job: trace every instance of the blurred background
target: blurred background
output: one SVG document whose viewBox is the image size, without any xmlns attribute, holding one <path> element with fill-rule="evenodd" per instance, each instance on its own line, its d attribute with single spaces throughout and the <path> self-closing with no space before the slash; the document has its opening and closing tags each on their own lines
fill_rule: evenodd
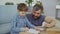
<svg viewBox="0 0 60 34">
<path fill-rule="evenodd" d="M 28 5 L 25 1 L 28 1 L 26 0 L 0 0 L 0 34 L 8 34 L 10 31 L 10 26 L 11 28 L 10 24 L 11 25 L 10 21 L 11 23 L 11 19 L 13 16 L 14 15 L 17 13 L 17 4 L 22 3 L 26 3 Z M 33 1 L 29 9 L 29 14 L 31 11 L 30 10 L 32 9 L 33 5 L 37 3 L 37 1 L 38 1 L 42 2 L 44 9 L 44 15 L 49 16 L 56 19 L 56 26 L 59 27 L 60 27 L 60 0 L 33 0 Z"/>
</svg>

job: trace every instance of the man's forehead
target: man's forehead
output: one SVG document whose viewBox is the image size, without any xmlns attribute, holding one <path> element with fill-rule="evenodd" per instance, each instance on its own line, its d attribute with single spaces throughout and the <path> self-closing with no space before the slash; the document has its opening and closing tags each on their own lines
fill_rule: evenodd
<svg viewBox="0 0 60 34">
<path fill-rule="evenodd" d="M 34 10 L 33 8 L 33 12 L 41 12 L 41 9 L 37 10 Z"/>
<path fill-rule="evenodd" d="M 33 10 L 36 11 L 40 10 L 39 7 L 34 7 Z"/>
</svg>

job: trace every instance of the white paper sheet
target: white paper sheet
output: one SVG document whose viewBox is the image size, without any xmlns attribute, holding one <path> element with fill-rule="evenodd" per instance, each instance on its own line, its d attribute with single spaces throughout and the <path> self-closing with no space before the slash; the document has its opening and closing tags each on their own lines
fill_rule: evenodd
<svg viewBox="0 0 60 34">
<path fill-rule="evenodd" d="M 38 34 L 40 32 L 35 30 L 35 29 L 29 29 L 28 33 L 29 31 L 29 33 Z"/>
</svg>

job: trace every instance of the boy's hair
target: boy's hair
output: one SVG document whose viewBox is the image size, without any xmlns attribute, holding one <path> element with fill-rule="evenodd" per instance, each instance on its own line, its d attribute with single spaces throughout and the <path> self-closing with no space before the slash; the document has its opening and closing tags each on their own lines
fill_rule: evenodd
<svg viewBox="0 0 60 34">
<path fill-rule="evenodd" d="M 20 3 L 19 5 L 18 3 L 17 10 L 22 11 L 27 11 L 28 9 L 27 5 L 23 3 Z"/>
<path fill-rule="evenodd" d="M 43 14 L 43 6 L 39 4 L 35 4 L 33 7 L 33 11 L 34 10 L 36 11 L 41 10 Z"/>
</svg>

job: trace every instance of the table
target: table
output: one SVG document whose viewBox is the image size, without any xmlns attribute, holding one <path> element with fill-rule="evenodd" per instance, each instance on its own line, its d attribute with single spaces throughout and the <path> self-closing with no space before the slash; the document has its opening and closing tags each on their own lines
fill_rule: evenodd
<svg viewBox="0 0 60 34">
<path fill-rule="evenodd" d="M 54 27 L 52 28 L 47 28 L 46 33 L 47 34 L 60 34 L 60 28 L 58 27 Z"/>
<path fill-rule="evenodd" d="M 32 34 L 34 33 L 24 32 L 22 32 L 20 33 L 18 34 Z M 45 33 L 41 32 L 43 33 L 38 33 L 41 34 L 47 34 Z"/>
<path fill-rule="evenodd" d="M 60 34 L 60 28 L 58 27 L 55 27 L 51 28 L 47 28 L 46 31 L 39 33 L 40 34 Z M 18 34 L 31 34 L 33 33 L 25 32 L 21 32 Z"/>
<path fill-rule="evenodd" d="M 32 34 L 34 33 L 25 32 L 21 32 L 18 34 Z M 47 32 L 43 31 L 45 32 L 41 32 L 38 34 L 45 34 Z"/>
</svg>

